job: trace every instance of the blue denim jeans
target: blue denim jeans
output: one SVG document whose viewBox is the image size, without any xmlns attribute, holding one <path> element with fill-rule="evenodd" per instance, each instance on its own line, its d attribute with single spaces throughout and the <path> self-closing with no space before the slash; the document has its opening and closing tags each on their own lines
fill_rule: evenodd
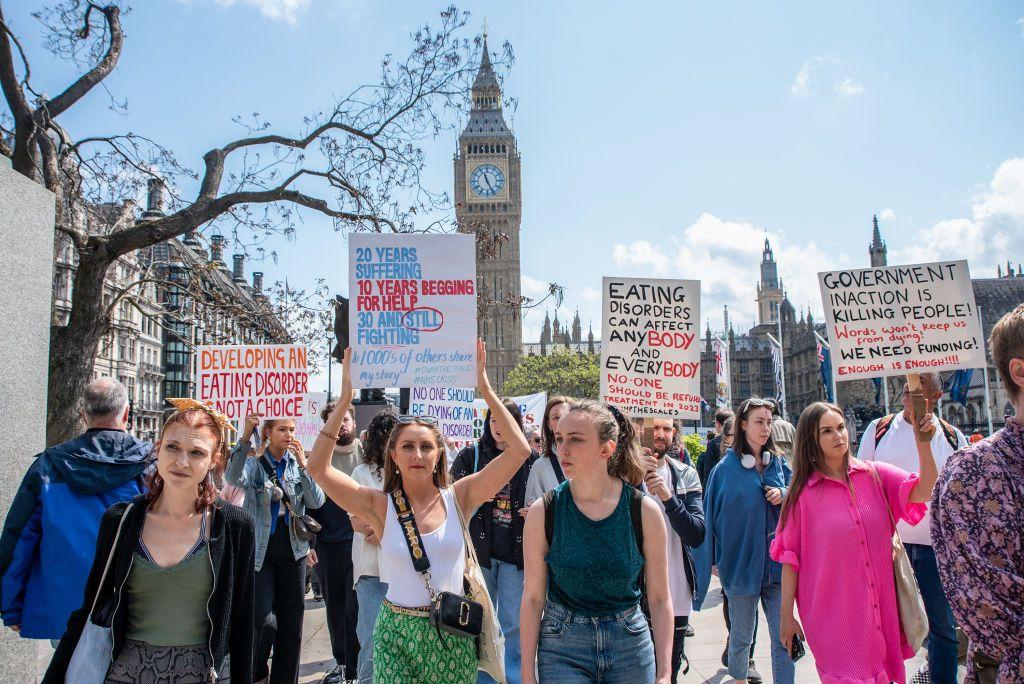
<svg viewBox="0 0 1024 684">
<path fill-rule="evenodd" d="M 494 606 L 505 640 L 505 671 L 508 684 L 521 684 L 521 658 L 519 628 L 519 614 L 523 591 L 524 573 L 513 564 L 491 558 L 491 569 L 481 567 L 491 600 Z M 478 684 L 497 684 L 487 673 L 478 672 Z"/>
<path fill-rule="evenodd" d="M 907 544 L 905 546 L 921 592 L 930 628 L 927 640 L 929 675 L 933 684 L 953 684 L 957 683 L 958 642 L 953 614 L 941 584 L 934 553 L 931 545 Z"/>
<path fill-rule="evenodd" d="M 539 684 L 589 684 L 596 681 L 605 684 L 636 684 L 653 682 L 656 674 L 654 649 L 647 621 L 638 606 L 607 617 L 593 618 L 575 614 L 560 605 L 547 601 L 541 622 L 537 658 Z"/>
<path fill-rule="evenodd" d="M 358 613 L 356 630 L 360 648 L 357 665 L 358 669 L 358 680 L 360 684 L 373 684 L 373 659 L 372 655 L 374 627 L 389 585 L 380 581 L 379 577 L 363 576 L 357 580 L 355 587 L 358 605 Z"/>
<path fill-rule="evenodd" d="M 730 677 L 740 680 L 747 680 L 750 649 L 757 620 L 757 605 L 760 600 L 764 611 L 770 632 L 773 680 L 774 684 L 793 684 L 795 675 L 795 665 L 785 647 L 781 644 L 780 635 L 781 584 L 768 584 L 762 588 L 760 595 L 729 596 L 729 609 L 731 626 L 728 657 L 728 672 Z"/>
</svg>

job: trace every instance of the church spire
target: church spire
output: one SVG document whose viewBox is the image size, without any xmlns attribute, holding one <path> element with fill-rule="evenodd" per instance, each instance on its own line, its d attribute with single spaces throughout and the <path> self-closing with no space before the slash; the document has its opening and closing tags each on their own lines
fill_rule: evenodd
<svg viewBox="0 0 1024 684">
<path fill-rule="evenodd" d="M 870 262 L 872 267 L 882 267 L 887 265 L 887 247 L 881 237 L 877 215 L 873 215 L 873 222 L 872 241 L 869 246 L 869 250 Z"/>
</svg>

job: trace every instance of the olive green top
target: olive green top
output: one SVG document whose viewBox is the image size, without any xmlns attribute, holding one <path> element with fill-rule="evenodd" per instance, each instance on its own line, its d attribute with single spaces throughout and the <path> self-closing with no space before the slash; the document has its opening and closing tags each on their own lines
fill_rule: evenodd
<svg viewBox="0 0 1024 684">
<path fill-rule="evenodd" d="M 207 644 L 210 622 L 207 606 L 213 587 L 213 571 L 209 556 L 209 544 L 204 544 L 200 550 L 168 568 L 163 568 L 136 552 L 126 584 L 127 608 L 127 638 L 147 643 L 154 646 L 187 646 Z"/>
</svg>

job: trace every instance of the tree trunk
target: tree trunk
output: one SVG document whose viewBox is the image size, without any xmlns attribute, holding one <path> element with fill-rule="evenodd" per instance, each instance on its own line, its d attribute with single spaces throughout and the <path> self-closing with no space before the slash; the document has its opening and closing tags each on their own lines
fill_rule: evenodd
<svg viewBox="0 0 1024 684">
<path fill-rule="evenodd" d="M 103 302 L 103 286 L 106 272 L 112 262 L 107 256 L 81 250 L 79 265 L 75 273 L 70 317 L 67 326 L 52 326 L 51 334 L 49 364 L 47 422 L 47 447 L 70 439 L 80 433 L 83 428 L 79 413 L 84 392 L 93 375 L 93 368 L 100 342 L 108 329 L 109 321 Z"/>
</svg>

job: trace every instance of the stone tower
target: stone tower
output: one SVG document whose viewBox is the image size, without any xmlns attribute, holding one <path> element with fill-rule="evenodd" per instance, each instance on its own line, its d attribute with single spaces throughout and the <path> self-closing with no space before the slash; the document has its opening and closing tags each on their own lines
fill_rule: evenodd
<svg viewBox="0 0 1024 684">
<path fill-rule="evenodd" d="M 870 263 L 872 267 L 882 267 L 887 266 L 887 247 L 881 238 L 877 215 L 873 216 L 873 230 L 872 241 L 869 246 Z"/>
<path fill-rule="evenodd" d="M 768 239 L 766 237 L 762 257 L 760 268 L 761 278 L 757 286 L 758 325 L 774 323 L 778 320 L 779 310 L 784 298 L 782 283 L 778 276 L 777 265 Z"/>
<path fill-rule="evenodd" d="M 477 254 L 478 297 L 481 304 L 478 321 L 479 333 L 486 343 L 490 380 L 499 393 L 507 375 L 517 363 L 522 353 L 520 250 L 521 194 L 520 158 L 515 139 L 503 116 L 501 88 L 492 65 L 485 31 L 482 58 L 471 92 L 472 103 L 468 123 L 459 138 L 457 151 L 454 157 L 454 193 L 457 219 L 460 232 L 483 234 L 492 237 L 502 235 L 492 255 Z"/>
</svg>

